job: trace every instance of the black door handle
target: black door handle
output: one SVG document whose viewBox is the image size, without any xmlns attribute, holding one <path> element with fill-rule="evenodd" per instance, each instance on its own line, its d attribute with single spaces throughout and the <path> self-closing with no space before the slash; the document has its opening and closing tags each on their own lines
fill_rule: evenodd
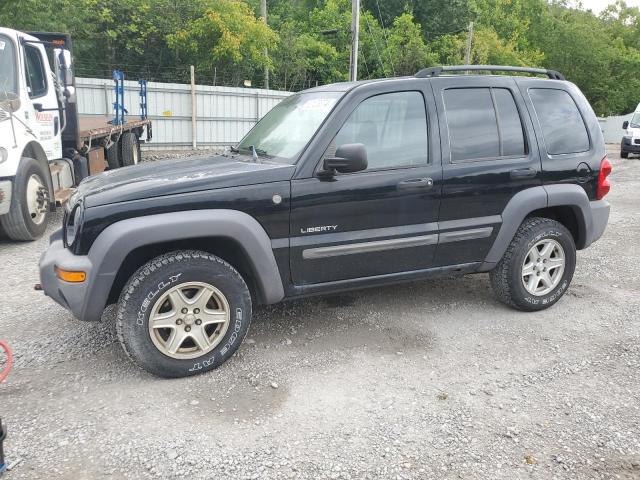
<svg viewBox="0 0 640 480">
<path fill-rule="evenodd" d="M 432 178 L 413 178 L 415 179 L 410 179 L 402 181 L 398 183 L 398 189 L 412 189 L 416 188 L 425 189 L 429 189 L 433 187 L 434 183 Z"/>
<path fill-rule="evenodd" d="M 537 173 L 537 170 L 533 168 L 522 168 L 524 169 L 519 169 L 511 170 L 510 175 L 511 179 L 519 179 L 532 178 L 536 177 Z"/>
</svg>

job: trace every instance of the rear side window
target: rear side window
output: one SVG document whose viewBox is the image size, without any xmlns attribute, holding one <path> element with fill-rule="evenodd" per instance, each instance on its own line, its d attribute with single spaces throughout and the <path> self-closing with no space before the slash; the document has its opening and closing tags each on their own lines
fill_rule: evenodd
<svg viewBox="0 0 640 480">
<path fill-rule="evenodd" d="M 528 91 L 541 127 L 548 154 L 552 155 L 584 152 L 589 150 L 590 144 L 586 126 L 573 98 L 565 90 L 535 88 Z"/>
<path fill-rule="evenodd" d="M 47 90 L 44 67 L 40 51 L 36 48 L 27 44 L 24 50 L 25 50 L 27 77 L 27 85 L 30 98 L 33 98 L 41 96 L 45 94 Z"/>
<path fill-rule="evenodd" d="M 512 94 L 508 89 L 500 88 L 462 88 L 445 90 L 444 99 L 449 136 L 452 162 L 469 161 L 485 159 L 498 159 L 502 157 L 522 156 L 526 154 L 526 149 L 522 123 Z"/>
<path fill-rule="evenodd" d="M 361 143 L 366 147 L 368 162 L 368 170 L 384 168 L 393 168 L 408 167 L 428 163 L 428 138 L 426 110 L 422 94 L 414 91 L 407 91 L 378 95 L 367 99 L 360 103 L 343 125 L 328 150 L 344 144 Z"/>
</svg>

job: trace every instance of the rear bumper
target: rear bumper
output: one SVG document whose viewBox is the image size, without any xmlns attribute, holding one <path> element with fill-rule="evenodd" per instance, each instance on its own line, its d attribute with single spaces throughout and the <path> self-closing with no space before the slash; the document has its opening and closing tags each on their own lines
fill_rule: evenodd
<svg viewBox="0 0 640 480">
<path fill-rule="evenodd" d="M 587 233 L 587 246 L 599 239 L 602 235 L 607 225 L 610 213 L 610 204 L 605 200 L 589 201 L 592 221 L 591 229 Z"/>
<path fill-rule="evenodd" d="M 44 293 L 65 308 L 71 311 L 76 318 L 83 320 L 100 320 L 87 317 L 86 313 L 89 300 L 88 295 L 90 288 L 90 281 L 93 268 L 91 262 L 87 256 L 76 256 L 63 246 L 61 230 L 57 230 L 51 237 L 49 246 L 42 255 L 39 262 L 40 282 Z M 70 283 L 59 279 L 55 271 L 56 267 L 72 271 L 84 271 L 86 275 L 86 281 L 79 283 Z"/>
</svg>

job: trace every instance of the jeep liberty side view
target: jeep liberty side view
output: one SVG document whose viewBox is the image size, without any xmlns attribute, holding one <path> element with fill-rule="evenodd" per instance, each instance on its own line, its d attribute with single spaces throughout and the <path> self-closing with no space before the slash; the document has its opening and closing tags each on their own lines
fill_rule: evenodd
<svg viewBox="0 0 640 480">
<path fill-rule="evenodd" d="M 587 247 L 602 235 L 609 217 L 608 191 L 611 168 L 596 115 L 579 89 L 556 71 L 515 67 L 465 66 L 423 68 L 415 76 L 321 86 L 289 96 L 272 110 L 227 154 L 141 164 L 106 172 L 83 181 L 67 206 L 62 229 L 55 232 L 39 263 L 42 290 L 81 320 L 98 321 L 107 305 L 117 303 L 117 334 L 126 352 L 139 366 L 161 377 L 183 377 L 217 368 L 236 351 L 248 331 L 254 305 L 276 303 L 288 299 L 435 277 L 487 272 L 499 301 L 522 311 L 535 311 L 550 307 L 564 295 L 575 271 L 576 251 Z M 470 70 L 519 73 L 515 76 L 492 74 L 455 75 Z"/>
</svg>

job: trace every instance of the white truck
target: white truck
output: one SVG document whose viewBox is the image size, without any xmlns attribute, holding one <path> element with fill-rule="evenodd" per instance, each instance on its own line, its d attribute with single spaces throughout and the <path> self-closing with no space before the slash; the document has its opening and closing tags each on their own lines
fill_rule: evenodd
<svg viewBox="0 0 640 480">
<path fill-rule="evenodd" d="M 640 154 L 640 105 L 639 103 L 636 109 L 629 121 L 624 121 L 622 127 L 625 131 L 621 143 L 621 158 L 628 158 L 629 153 Z"/>
<path fill-rule="evenodd" d="M 144 83 L 144 115 L 133 120 L 125 119 L 123 76 L 116 84 L 116 115 L 112 120 L 104 116 L 79 117 L 77 112 L 75 82 L 72 66 L 72 46 L 69 34 L 51 33 L 26 33 L 0 27 L 0 228 L 10 239 L 25 241 L 36 239 L 44 233 L 51 212 L 69 198 L 74 188 L 83 178 L 105 170 L 137 163 L 140 157 L 140 140 L 146 130 L 146 141 L 151 140 L 151 122 L 146 117 L 146 83 Z"/>
</svg>

